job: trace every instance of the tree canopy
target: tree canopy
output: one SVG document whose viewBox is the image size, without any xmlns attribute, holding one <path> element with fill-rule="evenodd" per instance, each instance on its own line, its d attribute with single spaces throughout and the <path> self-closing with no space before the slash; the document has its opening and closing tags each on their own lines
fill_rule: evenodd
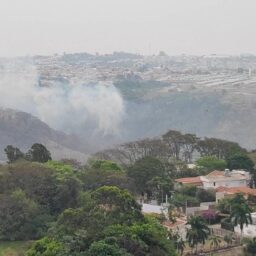
<svg viewBox="0 0 256 256">
<path fill-rule="evenodd" d="M 51 154 L 45 146 L 39 143 L 36 143 L 32 145 L 30 150 L 29 150 L 27 154 L 26 154 L 28 159 L 35 162 L 39 162 L 43 163 L 48 161 L 51 160 L 52 160 L 51 155 Z"/>
<path fill-rule="evenodd" d="M 196 163 L 199 167 L 203 167 L 204 168 L 208 170 L 206 171 L 219 170 L 223 170 L 227 167 L 227 163 L 226 161 L 222 159 L 218 159 L 217 157 L 213 156 L 206 156 L 199 158 L 196 162 Z"/>
<path fill-rule="evenodd" d="M 105 186 L 90 193 L 89 196 L 79 208 L 67 209 L 61 214 L 55 226 L 51 231 L 51 237 L 45 238 L 36 242 L 27 255 L 29 256 L 38 255 L 36 256 L 46 255 L 47 250 L 51 248 L 50 244 L 58 250 L 65 252 L 68 255 L 132 255 L 136 256 L 147 255 L 152 255 L 175 256 L 176 254 L 173 244 L 167 237 L 167 232 L 156 220 L 145 217 L 141 214 L 140 207 L 133 198 L 127 191 L 118 189 L 117 187 L 109 187 Z"/>
<path fill-rule="evenodd" d="M 247 155 L 243 154 L 236 154 L 227 159 L 228 168 L 231 169 L 244 169 L 250 171 L 254 168 L 254 164 L 253 162 Z"/>
</svg>

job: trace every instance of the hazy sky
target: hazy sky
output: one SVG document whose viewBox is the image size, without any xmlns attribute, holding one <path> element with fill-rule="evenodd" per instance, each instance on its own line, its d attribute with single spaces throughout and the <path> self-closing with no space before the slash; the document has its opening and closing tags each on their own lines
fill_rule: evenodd
<svg viewBox="0 0 256 256">
<path fill-rule="evenodd" d="M 256 53 L 256 0 L 0 0 L 0 56 L 11 56 L 33 54 L 47 54 L 69 52 L 94 52 L 106 53 L 114 51 L 126 51 L 147 54 L 158 53 L 161 49 L 171 55 L 184 53 L 189 54 L 207 54 L 214 53 L 223 54 Z"/>
</svg>

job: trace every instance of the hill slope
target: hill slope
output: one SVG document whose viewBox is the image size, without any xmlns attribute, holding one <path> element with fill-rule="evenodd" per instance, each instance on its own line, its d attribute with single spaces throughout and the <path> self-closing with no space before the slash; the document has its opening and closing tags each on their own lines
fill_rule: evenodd
<svg viewBox="0 0 256 256">
<path fill-rule="evenodd" d="M 9 109 L 0 109 L 0 160 L 5 160 L 4 148 L 9 144 L 14 145 L 25 151 L 34 143 L 36 142 L 44 144 L 51 152 L 53 157 L 56 159 L 65 158 L 75 158 L 83 161 L 88 157 L 85 153 L 85 146 L 81 143 L 77 137 L 72 135 L 68 135 L 62 132 L 51 129 L 48 125 L 41 121 L 37 118 L 27 113 L 13 110 Z"/>
</svg>

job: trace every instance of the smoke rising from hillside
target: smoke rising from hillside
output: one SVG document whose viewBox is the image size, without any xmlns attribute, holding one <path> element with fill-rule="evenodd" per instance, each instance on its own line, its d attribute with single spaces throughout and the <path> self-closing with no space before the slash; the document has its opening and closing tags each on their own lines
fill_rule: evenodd
<svg viewBox="0 0 256 256">
<path fill-rule="evenodd" d="M 124 115 L 124 104 L 121 96 L 115 87 L 111 84 L 84 85 L 80 84 L 76 85 L 64 85 L 56 83 L 53 87 L 40 87 L 38 84 L 38 74 L 36 69 L 33 64 L 19 65 L 15 64 L 4 67 L 1 72 L 0 81 L 0 107 L 16 109 L 30 113 L 36 116 L 48 124 L 53 128 L 63 130 L 70 133 L 79 133 L 84 130 L 89 130 L 93 134 L 99 133 L 103 135 L 117 135 Z"/>
</svg>

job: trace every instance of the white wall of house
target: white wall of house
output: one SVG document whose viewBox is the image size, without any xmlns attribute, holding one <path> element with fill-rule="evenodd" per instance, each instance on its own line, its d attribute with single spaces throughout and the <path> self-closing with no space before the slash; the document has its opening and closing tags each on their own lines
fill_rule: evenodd
<svg viewBox="0 0 256 256">
<path fill-rule="evenodd" d="M 193 215 L 197 212 L 200 211 L 209 210 L 210 206 L 215 205 L 215 202 L 203 202 L 205 203 L 200 203 L 200 206 L 198 207 L 187 207 L 186 211 L 186 215 L 189 216 Z"/>
<path fill-rule="evenodd" d="M 220 181 L 211 182 L 207 181 L 203 181 L 203 188 L 206 189 L 212 188 L 225 187 L 244 187 L 242 186 L 246 187 L 247 185 L 247 181 L 245 180 L 232 180 L 234 181 L 230 180 L 222 180 Z"/>
<path fill-rule="evenodd" d="M 151 213 L 160 214 L 162 213 L 167 214 L 168 212 L 168 207 L 164 206 L 155 205 L 149 204 L 142 204 L 142 212 L 145 213 Z"/>
<path fill-rule="evenodd" d="M 256 225 L 249 224 L 248 226 L 244 226 L 243 231 L 243 236 L 246 237 L 250 237 L 252 238 L 256 236 Z M 236 233 L 240 235 L 241 233 L 240 227 L 239 225 L 234 228 L 235 233 Z"/>
<path fill-rule="evenodd" d="M 226 193 L 227 192 L 216 192 L 216 203 L 218 203 L 218 201 L 224 198 Z"/>
<path fill-rule="evenodd" d="M 249 224 L 247 227 L 245 224 L 243 231 L 243 236 L 250 237 L 256 237 L 256 212 L 252 213 L 251 212 L 252 220 L 252 224 Z M 240 226 L 239 225 L 235 227 L 234 230 L 237 234 L 241 234 Z"/>
</svg>

